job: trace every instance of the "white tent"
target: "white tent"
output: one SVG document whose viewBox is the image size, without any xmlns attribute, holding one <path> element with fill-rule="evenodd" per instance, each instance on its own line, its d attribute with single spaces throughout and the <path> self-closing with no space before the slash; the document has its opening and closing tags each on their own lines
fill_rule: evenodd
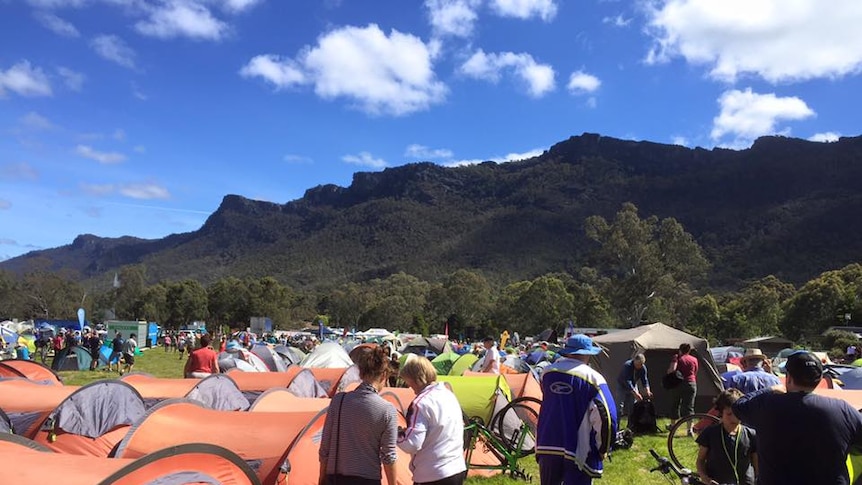
<svg viewBox="0 0 862 485">
<path fill-rule="evenodd" d="M 353 364 L 347 352 L 336 342 L 325 342 L 318 346 L 304 358 L 300 364 L 302 367 L 329 368 L 345 368 L 349 367 Z"/>
</svg>

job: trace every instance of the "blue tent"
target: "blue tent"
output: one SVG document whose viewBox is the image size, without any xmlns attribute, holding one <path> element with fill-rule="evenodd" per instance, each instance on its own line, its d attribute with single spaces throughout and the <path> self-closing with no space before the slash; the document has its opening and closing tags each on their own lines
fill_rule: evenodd
<svg viewBox="0 0 862 485">
<path fill-rule="evenodd" d="M 62 328 L 73 331 L 79 331 L 84 330 L 78 320 L 55 320 L 39 319 L 34 321 L 35 328 L 40 329 L 44 326 L 50 326 L 57 330 Z M 84 326 L 90 326 L 89 322 L 84 321 Z"/>
<path fill-rule="evenodd" d="M 4 327 L 0 327 L 0 336 L 1 334 L 3 339 L 8 344 L 14 347 L 17 344 L 19 336 L 18 334 L 10 329 Z"/>
</svg>

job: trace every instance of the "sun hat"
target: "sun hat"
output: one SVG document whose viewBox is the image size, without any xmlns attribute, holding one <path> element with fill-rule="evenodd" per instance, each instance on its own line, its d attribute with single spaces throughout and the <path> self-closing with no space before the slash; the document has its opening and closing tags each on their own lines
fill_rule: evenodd
<svg viewBox="0 0 862 485">
<path fill-rule="evenodd" d="M 591 338 L 583 334 L 576 334 L 566 340 L 565 347 L 557 351 L 561 355 L 597 355 L 602 351 L 601 347 L 595 345 Z"/>
<path fill-rule="evenodd" d="M 750 360 L 762 360 L 760 361 L 766 360 L 766 356 L 763 353 L 759 348 L 746 348 L 743 357 L 740 358 L 740 363 L 742 364 Z"/>
</svg>

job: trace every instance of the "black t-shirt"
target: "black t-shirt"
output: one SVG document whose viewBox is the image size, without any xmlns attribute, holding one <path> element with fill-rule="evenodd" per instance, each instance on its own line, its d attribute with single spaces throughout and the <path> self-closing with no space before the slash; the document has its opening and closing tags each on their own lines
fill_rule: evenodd
<svg viewBox="0 0 862 485">
<path fill-rule="evenodd" d="M 88 349 L 92 352 L 99 351 L 101 347 L 101 343 L 100 339 L 96 336 L 91 336 L 86 338 L 85 344 Z"/>
<path fill-rule="evenodd" d="M 737 483 L 741 485 L 755 485 L 755 476 L 753 467 L 751 463 L 751 454 L 756 452 L 756 432 L 751 428 L 744 426 L 740 426 L 737 436 L 733 436 L 726 432 L 721 424 L 716 424 L 708 427 L 699 435 L 696 441 L 699 445 L 708 448 L 706 469 L 710 478 L 720 483 Z M 736 473 L 733 472 L 735 463 Z"/>
<path fill-rule="evenodd" d="M 759 485 L 792 485 L 797 484 L 846 485 L 850 483 L 846 466 L 847 453 L 852 445 L 862 445 L 862 415 L 844 401 L 804 392 L 776 393 L 767 388 L 744 396 L 733 405 L 734 412 L 744 423 L 757 431 L 758 451 Z"/>
<path fill-rule="evenodd" d="M 121 352 L 122 350 L 124 340 L 120 337 L 115 337 L 112 341 L 112 351 L 115 352 Z"/>
</svg>

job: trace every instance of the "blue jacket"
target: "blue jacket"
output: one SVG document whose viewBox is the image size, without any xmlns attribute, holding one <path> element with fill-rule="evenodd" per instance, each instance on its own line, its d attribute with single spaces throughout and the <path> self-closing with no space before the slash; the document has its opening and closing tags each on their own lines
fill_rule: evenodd
<svg viewBox="0 0 862 485">
<path fill-rule="evenodd" d="M 604 377 L 598 372 L 579 360 L 563 357 L 544 370 L 542 377 L 543 400 L 539 417 L 536 454 L 561 456 L 576 463 L 582 472 L 594 478 L 600 477 L 603 469 L 602 456 L 607 453 L 617 429 L 616 406 Z"/>
<path fill-rule="evenodd" d="M 623 389 L 628 391 L 636 389 L 636 384 L 640 380 L 645 388 L 649 388 L 650 386 L 648 378 L 647 368 L 645 364 L 639 369 L 635 368 L 633 360 L 626 361 L 620 374 L 618 377 L 618 383 Z"/>
</svg>

